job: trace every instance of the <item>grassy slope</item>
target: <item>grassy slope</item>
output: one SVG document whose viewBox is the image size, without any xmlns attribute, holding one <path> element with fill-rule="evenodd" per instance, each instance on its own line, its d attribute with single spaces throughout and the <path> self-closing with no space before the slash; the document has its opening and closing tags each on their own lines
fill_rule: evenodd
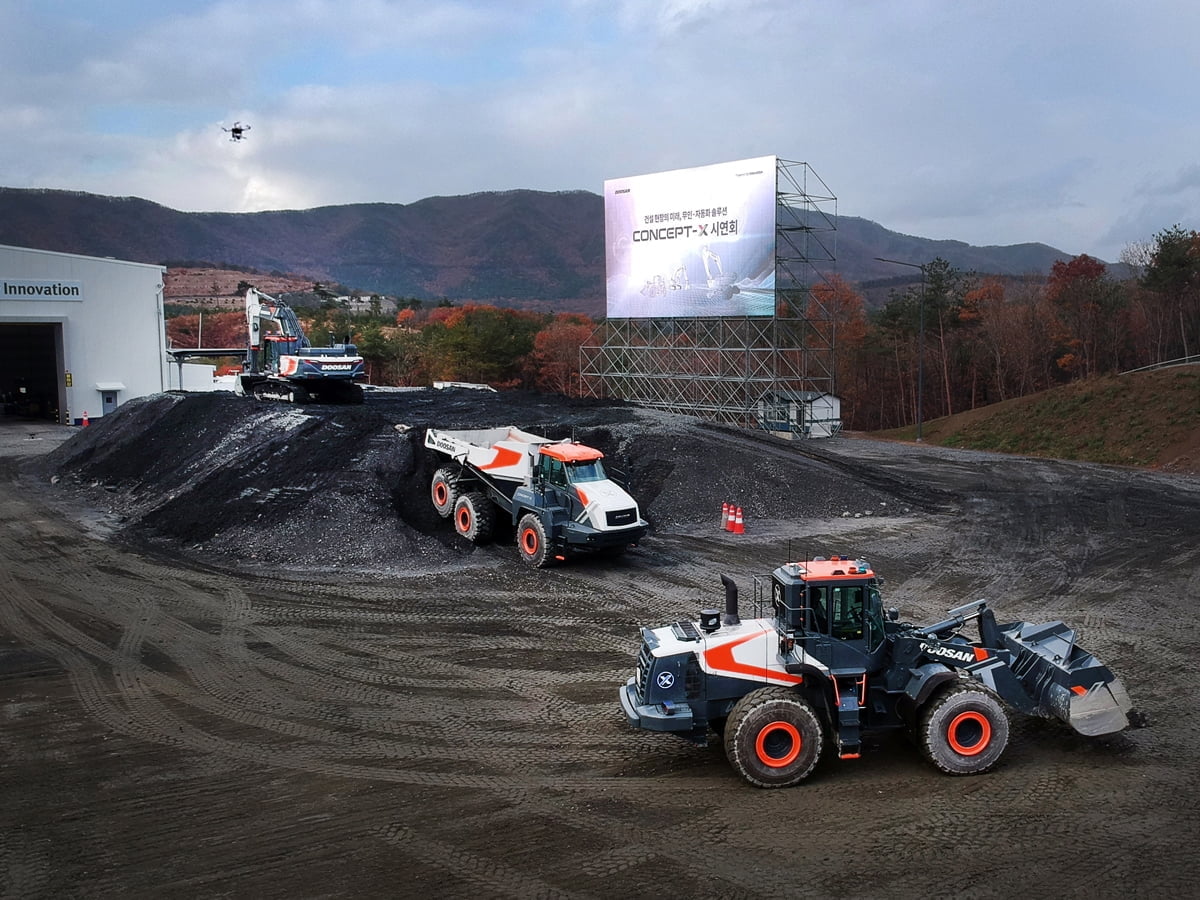
<svg viewBox="0 0 1200 900">
<path fill-rule="evenodd" d="M 923 423 L 923 440 L 938 445 L 1101 463 L 1159 468 L 1169 471 L 1200 473 L 1200 366 L 1186 366 L 1154 371 L 1096 378 Z M 915 427 L 872 433 L 872 437 L 901 440 L 914 440 Z"/>
</svg>

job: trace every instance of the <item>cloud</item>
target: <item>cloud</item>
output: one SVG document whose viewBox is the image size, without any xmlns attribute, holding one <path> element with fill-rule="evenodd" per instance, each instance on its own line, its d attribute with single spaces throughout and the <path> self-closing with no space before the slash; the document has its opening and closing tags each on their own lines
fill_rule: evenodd
<svg viewBox="0 0 1200 900">
<path fill-rule="evenodd" d="M 987 244 L 1035 241 L 1111 259 L 1128 243 L 1174 223 L 1153 220 L 1194 210 L 1200 125 L 1190 114 L 1200 63 L 1190 44 L 1200 27 L 1200 9 L 1160 0 L 1053 4 L 1023 0 L 995 6 L 914 0 L 845 3 L 838 0 L 557 0 L 279 0 L 44 4 L 20 0 L 0 8 L 0 32 L 9 38 L 0 90 L 0 114 L 9 126 L 0 165 L 9 186 L 54 187 L 142 197 L 186 210 L 256 210 L 371 201 L 410 202 L 432 195 L 518 188 L 600 191 L 604 179 L 771 154 L 808 163 L 839 198 L 839 209 L 908 233 Z M 253 125 L 247 141 L 233 145 L 220 130 L 237 119 Z"/>
</svg>

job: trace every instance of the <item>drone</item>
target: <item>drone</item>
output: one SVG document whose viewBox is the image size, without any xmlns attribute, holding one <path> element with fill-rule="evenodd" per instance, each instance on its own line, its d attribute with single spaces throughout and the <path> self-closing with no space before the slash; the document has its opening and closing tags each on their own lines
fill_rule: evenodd
<svg viewBox="0 0 1200 900">
<path fill-rule="evenodd" d="M 245 137 L 245 133 L 252 129 L 250 125 L 243 125 L 240 121 L 234 123 L 231 128 L 226 128 L 222 127 L 223 131 L 230 134 L 230 140 L 233 142 L 239 142 Z"/>
</svg>

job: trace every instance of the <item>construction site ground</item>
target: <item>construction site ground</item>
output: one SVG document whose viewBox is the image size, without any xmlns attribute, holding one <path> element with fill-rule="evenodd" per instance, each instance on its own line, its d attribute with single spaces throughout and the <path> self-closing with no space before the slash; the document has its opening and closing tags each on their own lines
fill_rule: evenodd
<svg viewBox="0 0 1200 900">
<path fill-rule="evenodd" d="M 13 897 L 1006 897 L 1189 896 L 1200 875 L 1193 839 L 1200 831 L 1200 737 L 1196 659 L 1200 648 L 1200 478 L 853 438 L 794 443 L 628 406 L 522 394 L 372 390 L 361 407 L 295 407 L 223 395 L 161 395 L 131 402 L 85 429 L 6 421 L 0 439 L 0 892 Z M 1104 739 L 1084 739 L 1057 722 L 1015 716 L 1010 750 L 990 775 L 954 778 L 938 773 L 902 734 L 870 741 L 858 761 L 825 757 L 807 781 L 791 790 L 759 791 L 736 777 L 716 740 L 705 748 L 626 726 L 616 692 L 633 670 L 641 625 L 663 625 L 723 604 L 722 572 L 740 585 L 742 617 L 754 615 L 754 579 L 786 561 L 834 553 L 864 556 L 885 579 L 884 596 L 906 621 L 932 622 L 957 605 L 986 596 L 1002 621 L 1063 619 L 1121 677 L 1148 725 Z M 627 555 L 532 570 L 518 560 L 510 534 L 483 548 L 465 543 L 430 509 L 423 429 L 507 425 L 554 431 L 600 447 L 642 503 L 652 533 Z M 723 501 L 743 507 L 745 534 L 729 534 L 718 526 Z"/>
</svg>

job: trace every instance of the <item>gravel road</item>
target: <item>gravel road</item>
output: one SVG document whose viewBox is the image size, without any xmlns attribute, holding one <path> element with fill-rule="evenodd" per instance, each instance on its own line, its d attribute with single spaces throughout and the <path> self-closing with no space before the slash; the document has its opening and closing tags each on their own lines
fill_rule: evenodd
<svg viewBox="0 0 1200 900">
<path fill-rule="evenodd" d="M 838 897 L 1187 896 L 1200 873 L 1190 839 L 1200 826 L 1196 599 L 1200 589 L 1200 479 L 849 438 L 793 444 L 627 407 L 524 395 L 420 392 L 371 393 L 362 408 L 300 409 L 223 396 L 161 396 L 129 404 L 88 429 L 32 438 L 0 427 L 0 809 L 0 895 L 18 897 Z M 885 578 L 885 596 L 909 621 L 932 620 L 954 605 L 987 596 L 1003 619 L 1066 620 L 1121 677 L 1150 726 L 1103 740 L 1085 740 L 1055 722 L 1015 718 L 1011 747 L 994 773 L 966 779 L 939 775 L 903 737 L 873 742 L 856 762 L 826 758 L 799 788 L 758 791 L 734 776 L 721 751 L 627 728 L 615 696 L 633 666 L 641 624 L 665 624 L 721 602 L 720 573 L 732 575 L 750 605 L 754 577 L 791 558 L 830 553 L 864 554 Z M 619 560 L 585 560 L 539 572 L 522 566 L 509 542 L 474 548 L 426 508 L 430 463 L 417 442 L 423 428 L 507 425 L 563 429 L 599 446 L 626 475 L 654 528 L 642 545 Z M 723 499 L 744 506 L 747 534 L 731 535 L 716 527 Z"/>
</svg>

